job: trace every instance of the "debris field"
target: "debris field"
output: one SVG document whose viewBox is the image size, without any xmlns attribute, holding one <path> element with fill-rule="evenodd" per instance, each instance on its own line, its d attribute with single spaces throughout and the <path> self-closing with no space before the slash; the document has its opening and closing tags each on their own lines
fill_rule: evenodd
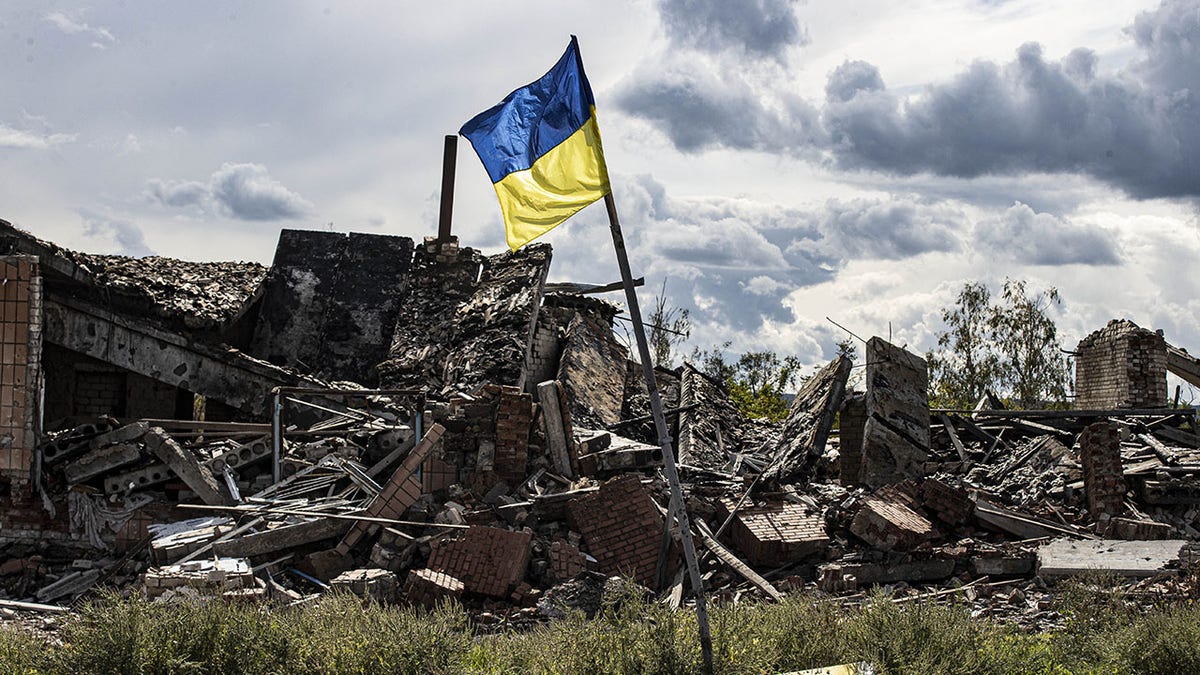
<svg viewBox="0 0 1200 675">
<path fill-rule="evenodd" d="M 67 251 L 0 222 L 2 389 L 0 428 L 0 607 L 7 613 L 64 611 L 109 586 L 163 600 L 226 597 L 297 606 L 334 590 L 370 601 L 428 606 L 454 599 L 469 609 L 481 629 L 552 619 L 574 609 L 593 615 L 611 588 L 633 583 L 676 607 L 690 602 L 684 564 L 640 369 L 612 330 L 620 309 L 587 284 L 547 283 L 552 250 L 545 244 L 493 256 L 437 239 L 284 230 L 272 266 L 96 256 Z M 972 602 L 977 614 L 1046 628 L 1061 621 L 1046 600 L 1057 580 L 1097 568 L 1126 577 L 1150 598 L 1185 594 L 1200 539 L 1200 445 L 1194 409 L 1168 399 L 1166 373 L 1200 383 L 1200 362 L 1153 331 L 1116 319 L 1079 342 L 1075 352 L 1077 401 L 1071 410 L 1009 410 L 987 396 L 972 410 L 930 410 L 925 359 L 877 336 L 866 342 L 861 364 L 841 355 L 805 379 L 781 424 L 749 419 L 739 413 L 722 384 L 690 365 L 656 369 L 709 597 L 724 603 L 813 591 L 833 602 L 857 602 L 882 585 L 899 601 L 954 596 Z"/>
</svg>

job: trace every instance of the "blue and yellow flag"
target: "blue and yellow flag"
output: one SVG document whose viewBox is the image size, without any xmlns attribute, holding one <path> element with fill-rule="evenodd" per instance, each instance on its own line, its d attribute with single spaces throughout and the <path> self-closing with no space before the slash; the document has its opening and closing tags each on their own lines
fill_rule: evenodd
<svg viewBox="0 0 1200 675">
<path fill-rule="evenodd" d="M 506 239 L 510 249 L 515 250 L 560 224 L 582 208 L 605 196 L 610 189 L 596 118 L 593 94 L 584 72 L 576 38 L 572 36 L 570 45 L 554 67 L 538 80 L 509 94 L 503 101 L 465 123 L 459 132 L 469 140 L 482 161 L 494 185 L 501 207 L 506 228 Z"/>
</svg>

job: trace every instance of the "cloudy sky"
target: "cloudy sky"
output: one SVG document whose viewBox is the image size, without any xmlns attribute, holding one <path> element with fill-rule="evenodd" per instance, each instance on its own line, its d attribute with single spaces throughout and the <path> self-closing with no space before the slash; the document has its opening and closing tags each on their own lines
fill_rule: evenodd
<svg viewBox="0 0 1200 675">
<path fill-rule="evenodd" d="M 609 2 L 367 3 L 255 2 L 59 3 L 8 1 L 0 13 L 0 217 L 64 246 L 92 252 L 269 262 L 281 227 L 401 234 L 417 238 L 435 232 L 443 135 L 549 68 L 576 33 L 594 89 L 609 167 L 635 270 L 692 313 L 698 347 L 731 340 L 736 351 L 768 347 L 812 363 L 831 357 L 840 333 L 827 316 L 864 336 L 889 334 L 918 351 L 931 347 L 945 307 L 965 281 L 982 280 L 996 289 L 1006 276 L 1060 289 L 1063 304 L 1054 311 L 1067 346 L 1117 316 L 1165 331 L 1169 341 L 1200 351 L 1200 74 L 1200 2 L 1191 1 L 1094 0 L 861 0 L 839 3 L 774 0 L 613 0 Z M 602 207 L 596 204 L 544 238 L 555 246 L 554 279 L 605 283 L 618 278 Z M 503 233 L 492 187 L 467 143 L 461 142 L 454 226 L 463 243 L 492 252 L 503 250 Z"/>
</svg>

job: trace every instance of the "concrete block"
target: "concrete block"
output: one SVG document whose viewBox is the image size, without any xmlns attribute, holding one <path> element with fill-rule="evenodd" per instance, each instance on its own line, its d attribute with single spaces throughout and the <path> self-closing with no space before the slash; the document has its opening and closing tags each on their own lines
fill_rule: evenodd
<svg viewBox="0 0 1200 675">
<path fill-rule="evenodd" d="M 218 482 L 210 470 L 202 465 L 194 456 L 169 437 L 163 429 L 154 426 L 144 437 L 148 449 L 174 471 L 201 500 L 210 505 L 228 505 L 232 503 L 232 499 L 224 485 Z"/>
</svg>

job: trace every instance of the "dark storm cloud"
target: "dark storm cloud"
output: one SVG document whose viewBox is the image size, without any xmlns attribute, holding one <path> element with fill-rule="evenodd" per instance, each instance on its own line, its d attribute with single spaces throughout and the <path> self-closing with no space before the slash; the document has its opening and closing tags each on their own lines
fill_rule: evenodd
<svg viewBox="0 0 1200 675">
<path fill-rule="evenodd" d="M 195 207 L 242 220 L 271 221 L 301 217 L 310 211 L 312 205 L 302 197 L 271 178 L 264 166 L 257 164 L 242 164 L 226 163 L 211 176 L 207 182 L 189 181 L 151 180 L 148 187 L 151 197 L 164 205 L 174 207 Z"/>
<path fill-rule="evenodd" d="M 1037 43 L 1021 45 L 1010 63 L 976 61 L 949 81 L 928 86 L 916 97 L 889 90 L 878 67 L 862 61 L 848 61 L 829 74 L 821 110 L 790 92 L 785 68 L 777 66 L 775 78 L 740 63 L 733 51 L 715 49 L 707 58 L 654 56 L 617 89 L 617 103 L 624 112 L 655 124 L 681 152 L 695 152 L 710 148 L 763 151 L 815 159 L 822 150 L 838 169 L 872 171 L 899 177 L 926 175 L 963 179 L 1045 173 L 1086 176 L 1118 187 L 1134 198 L 1200 198 L 1200 6 L 1192 1 L 1170 0 L 1153 11 L 1140 14 L 1128 30 L 1139 56 L 1116 75 L 1098 75 L 1097 55 L 1082 47 L 1057 60 L 1048 58 Z"/>
<path fill-rule="evenodd" d="M 1024 264 L 1043 265 L 1083 264 L 1088 265 L 1116 265 L 1121 261 L 1117 245 L 1108 231 L 1072 222 L 1048 213 L 1038 213 L 1019 201 L 998 217 L 982 221 L 975 226 L 976 247 L 988 255 Z"/>
<path fill-rule="evenodd" d="M 911 199 L 894 197 L 886 200 L 858 199 L 848 201 L 830 200 L 818 215 L 825 248 L 836 255 L 849 259 L 874 259 L 899 260 L 930 252 L 960 251 L 961 245 L 958 233 L 969 227 L 965 215 L 957 209 L 941 204 L 927 204 Z"/>
<path fill-rule="evenodd" d="M 735 65 L 715 60 L 670 57 L 639 69 L 618 88 L 615 99 L 618 107 L 626 113 L 649 121 L 664 133 L 678 149 L 684 152 L 696 152 L 713 146 L 744 150 L 784 151 L 802 155 L 823 142 L 817 109 L 799 96 L 785 92 L 768 92 L 748 81 L 743 70 Z"/>
<path fill-rule="evenodd" d="M 782 59 L 786 50 L 793 46 L 807 44 L 810 38 L 795 16 L 793 4 L 790 0 L 664 0 L 658 5 L 666 33 L 674 42 L 707 52 L 717 52 L 733 49 L 755 56 Z"/>
<path fill-rule="evenodd" d="M 1010 64 L 977 62 L 946 84 L 929 86 L 920 97 L 905 99 L 885 89 L 874 65 L 848 61 L 831 74 L 822 118 L 841 167 L 908 175 L 923 172 L 956 177 L 1033 172 L 1086 174 L 1112 184 L 1139 198 L 1200 196 L 1200 7 L 1192 2 L 1166 2 L 1155 11 L 1141 14 L 1130 31 L 1142 56 L 1116 77 L 1097 77 L 1095 54 L 1077 48 L 1060 61 L 1047 60 L 1039 44 L 1023 44 Z"/>
</svg>

